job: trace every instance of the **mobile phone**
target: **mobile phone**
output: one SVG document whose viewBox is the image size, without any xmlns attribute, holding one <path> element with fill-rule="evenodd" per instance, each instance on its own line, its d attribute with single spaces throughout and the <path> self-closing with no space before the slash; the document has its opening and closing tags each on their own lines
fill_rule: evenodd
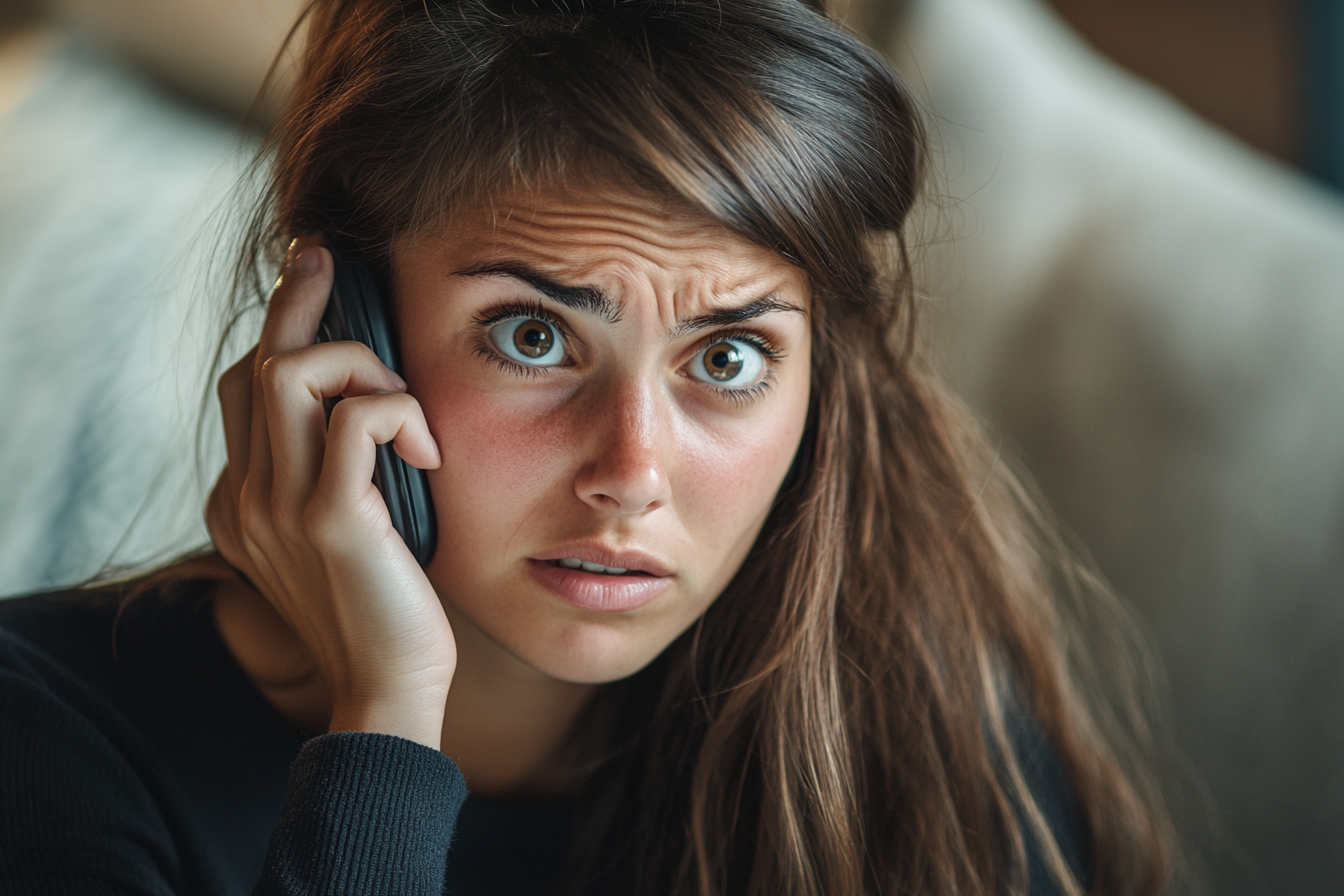
<svg viewBox="0 0 1344 896">
<path fill-rule="evenodd" d="M 388 368 L 400 374 L 399 352 L 387 280 L 352 243 L 327 236 L 326 241 L 333 258 L 335 271 L 332 289 L 317 334 L 316 342 L 357 341 L 367 345 Z M 436 522 L 427 477 L 424 471 L 408 464 L 397 455 L 391 443 L 378 445 L 372 482 L 382 494 L 392 523 L 421 567 L 428 565 L 436 548 Z"/>
</svg>

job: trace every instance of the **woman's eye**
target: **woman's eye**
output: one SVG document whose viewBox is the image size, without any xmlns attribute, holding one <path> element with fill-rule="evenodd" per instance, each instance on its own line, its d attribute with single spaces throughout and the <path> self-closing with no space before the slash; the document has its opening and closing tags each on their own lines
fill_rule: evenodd
<svg viewBox="0 0 1344 896">
<path fill-rule="evenodd" d="M 706 383 L 729 388 L 743 388 L 757 384 L 764 366 L 764 357 L 759 348 L 744 340 L 733 338 L 726 338 L 709 345 L 699 351 L 691 361 L 690 372 L 693 377 Z"/>
<path fill-rule="evenodd" d="M 532 317 L 518 317 L 503 321 L 490 328 L 489 335 L 492 343 L 506 358 L 528 366 L 539 367 L 557 366 L 565 359 L 564 341 L 555 325 L 543 319 Z"/>
</svg>

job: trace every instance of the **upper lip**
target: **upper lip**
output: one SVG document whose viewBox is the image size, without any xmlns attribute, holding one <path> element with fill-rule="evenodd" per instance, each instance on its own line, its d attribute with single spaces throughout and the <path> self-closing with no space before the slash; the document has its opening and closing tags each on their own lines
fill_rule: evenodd
<svg viewBox="0 0 1344 896">
<path fill-rule="evenodd" d="M 615 568 L 622 568 L 661 577 L 672 575 L 672 566 L 648 553 L 636 550 L 621 550 L 594 543 L 576 543 L 545 550 L 535 555 L 533 559 L 544 561 L 550 561 L 571 558 Z"/>
</svg>

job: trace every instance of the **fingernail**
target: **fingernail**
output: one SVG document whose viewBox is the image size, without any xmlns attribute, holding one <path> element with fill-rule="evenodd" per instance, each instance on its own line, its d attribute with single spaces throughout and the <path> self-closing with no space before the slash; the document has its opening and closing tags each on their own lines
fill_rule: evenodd
<svg viewBox="0 0 1344 896">
<path fill-rule="evenodd" d="M 309 246 L 300 251 L 292 260 L 290 266 L 290 273 L 297 276 L 304 277 L 314 274 L 319 268 L 319 259 L 317 247 Z"/>
<path fill-rule="evenodd" d="M 315 246 L 300 247 L 300 241 L 297 237 L 289 246 L 281 274 L 303 277 L 313 274 L 318 269 L 319 261 Z"/>
</svg>

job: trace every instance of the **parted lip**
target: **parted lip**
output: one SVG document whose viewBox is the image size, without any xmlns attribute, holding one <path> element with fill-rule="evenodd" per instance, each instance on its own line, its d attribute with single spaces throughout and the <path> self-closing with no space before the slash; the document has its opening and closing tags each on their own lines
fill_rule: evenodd
<svg viewBox="0 0 1344 896">
<path fill-rule="evenodd" d="M 643 551 L 614 549 L 597 543 L 588 542 L 567 544 L 545 550 L 533 556 L 536 561 L 551 561 L 572 558 L 609 567 L 624 568 L 633 572 L 639 572 L 658 577 L 670 576 L 673 572 L 671 565 Z"/>
</svg>

